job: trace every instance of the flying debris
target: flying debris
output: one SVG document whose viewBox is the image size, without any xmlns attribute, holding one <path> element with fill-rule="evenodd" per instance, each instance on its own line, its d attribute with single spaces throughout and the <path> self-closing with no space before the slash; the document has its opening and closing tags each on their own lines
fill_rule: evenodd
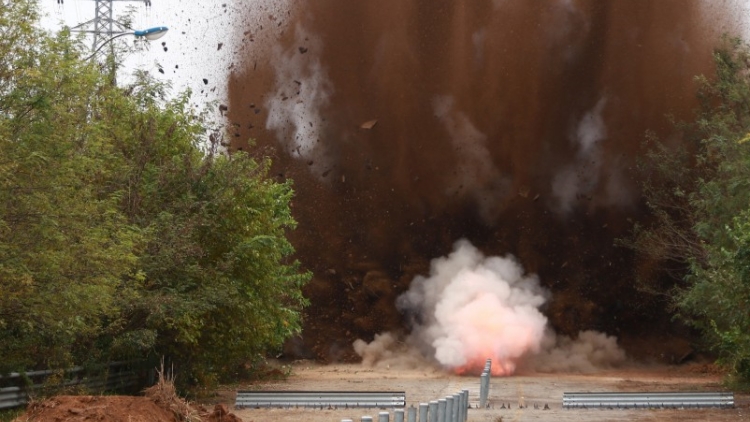
<svg viewBox="0 0 750 422">
<path fill-rule="evenodd" d="M 363 123 L 362 123 L 360 127 L 363 129 L 371 129 L 376 125 L 378 121 L 375 119 L 367 121 Z"/>
</svg>

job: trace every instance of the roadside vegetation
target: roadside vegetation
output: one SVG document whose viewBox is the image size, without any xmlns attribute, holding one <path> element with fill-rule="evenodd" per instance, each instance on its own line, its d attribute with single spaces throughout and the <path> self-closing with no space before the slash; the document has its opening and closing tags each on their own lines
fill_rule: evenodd
<svg viewBox="0 0 750 422">
<path fill-rule="evenodd" d="M 88 52 L 69 32 L 51 34 L 39 29 L 35 0 L 0 0 L 0 243 L 0 373 L 45 368 L 58 368 L 129 359 L 166 359 L 181 386 L 210 385 L 253 370 L 268 353 L 278 350 L 285 339 L 300 332 L 300 311 L 307 303 L 300 290 L 309 277 L 290 257 L 294 251 L 285 234 L 296 226 L 289 207 L 293 194 L 291 182 L 278 183 L 268 175 L 270 160 L 241 153 L 226 155 L 207 132 L 208 120 L 188 105 L 189 92 L 167 100 L 166 87 L 142 72 L 129 86 L 115 86 L 97 61 L 85 59 Z"/>
<path fill-rule="evenodd" d="M 720 362 L 728 371 L 731 384 L 737 388 L 750 388 L 750 47 L 740 39 L 725 38 L 714 54 L 716 75 L 697 77 L 699 105 L 694 122 L 675 123 L 675 137 L 662 140 L 648 136 L 648 153 L 639 165 L 645 201 L 652 217 L 648 222 L 635 225 L 632 237 L 620 242 L 634 249 L 658 265 L 661 271 L 648 273 L 639 280 L 645 291 L 665 296 L 676 314 L 701 332 L 706 345 L 719 355 Z"/>
</svg>

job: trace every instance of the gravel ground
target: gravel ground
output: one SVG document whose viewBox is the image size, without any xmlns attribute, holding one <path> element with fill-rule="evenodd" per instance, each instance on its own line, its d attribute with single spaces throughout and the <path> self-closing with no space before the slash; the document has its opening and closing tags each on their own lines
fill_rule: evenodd
<svg viewBox="0 0 750 422">
<path fill-rule="evenodd" d="M 241 386 L 237 389 L 323 391 L 328 390 L 375 391 L 379 390 L 406 391 L 407 407 L 434 400 L 468 389 L 470 400 L 469 421 L 505 422 L 512 421 L 596 422 L 605 421 L 735 421 L 750 420 L 750 395 L 735 394 L 736 407 L 732 409 L 642 410 L 566 410 L 562 408 L 562 392 L 645 391 L 723 391 L 720 376 L 707 365 L 633 367 L 590 374 L 532 374 L 492 378 L 488 409 L 478 409 L 479 391 L 479 376 L 455 376 L 434 368 L 417 369 L 369 368 L 358 365 L 320 365 L 309 362 L 295 362 L 288 380 Z M 381 409 L 238 409 L 233 412 L 245 421 L 314 422 L 337 422 L 347 418 L 357 421 L 364 415 L 372 416 L 376 420 Z M 232 402 L 234 394 L 234 390 L 224 392 L 225 400 Z M 550 410 L 543 410 L 546 404 Z"/>
</svg>

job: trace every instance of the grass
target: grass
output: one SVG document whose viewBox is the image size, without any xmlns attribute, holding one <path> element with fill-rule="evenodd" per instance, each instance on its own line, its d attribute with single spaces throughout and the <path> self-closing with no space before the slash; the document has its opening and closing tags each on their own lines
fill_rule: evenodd
<svg viewBox="0 0 750 422">
<path fill-rule="evenodd" d="M 10 422 L 19 416 L 25 411 L 24 407 L 19 408 L 0 410 L 0 422 Z"/>
<path fill-rule="evenodd" d="M 161 407 L 168 409 L 172 412 L 178 421 L 191 422 L 200 422 L 201 419 L 198 413 L 189 404 L 189 403 L 179 396 L 174 385 L 174 380 L 169 374 L 165 374 L 163 361 L 160 370 L 157 370 L 158 376 L 158 380 L 155 385 L 148 388 L 144 391 L 147 398 L 148 397 Z"/>
</svg>

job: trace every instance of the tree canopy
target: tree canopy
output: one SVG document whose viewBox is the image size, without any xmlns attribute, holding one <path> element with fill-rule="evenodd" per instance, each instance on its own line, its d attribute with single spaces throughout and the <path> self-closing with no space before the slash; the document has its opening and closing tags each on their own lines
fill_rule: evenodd
<svg viewBox="0 0 750 422">
<path fill-rule="evenodd" d="M 300 290 L 310 275 L 300 270 L 285 234 L 296 225 L 289 209 L 293 194 L 291 182 L 278 183 L 268 175 L 270 160 L 241 153 L 228 156 L 207 138 L 207 118 L 188 106 L 189 92 L 167 101 L 163 86 L 141 71 L 130 86 L 116 87 L 95 61 L 85 61 L 86 49 L 66 31 L 51 35 L 38 27 L 34 0 L 0 0 L 0 105 L 0 357 L 0 372 L 162 355 L 188 376 L 183 381 L 206 382 L 232 374 L 281 346 L 285 339 L 301 330 L 300 312 L 306 301 Z"/>
<path fill-rule="evenodd" d="M 707 345 L 719 353 L 721 363 L 728 368 L 732 381 L 750 387 L 750 141 L 750 47 L 739 39 L 725 38 L 715 53 L 716 74 L 710 77 L 697 76 L 700 105 L 694 122 L 677 123 L 676 128 L 683 141 L 678 146 L 649 137 L 650 150 L 641 164 L 644 196 L 652 217 L 649 223 L 636 225 L 631 238 L 624 243 L 661 264 L 673 282 L 655 277 L 643 281 L 651 291 L 668 296 L 680 316 L 702 331 Z"/>
</svg>

